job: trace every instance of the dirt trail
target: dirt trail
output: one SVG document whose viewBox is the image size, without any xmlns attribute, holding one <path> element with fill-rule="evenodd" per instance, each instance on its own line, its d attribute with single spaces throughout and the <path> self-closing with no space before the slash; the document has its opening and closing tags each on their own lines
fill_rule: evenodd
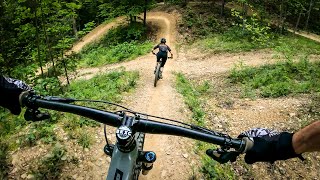
<svg viewBox="0 0 320 180">
<path fill-rule="evenodd" d="M 315 34 L 303 31 L 297 31 L 299 32 L 295 32 L 295 33 L 299 35 L 307 38 L 318 42 L 320 43 L 320 36 Z M 294 33 L 294 31 L 293 29 L 286 29 L 289 31 L 293 33 Z"/>
<path fill-rule="evenodd" d="M 153 72 L 155 64 L 155 55 L 149 54 L 132 61 L 96 68 L 80 69 L 77 79 L 89 79 L 97 74 L 112 70 L 117 68 L 124 67 L 128 70 L 132 70 L 139 71 L 140 77 L 137 88 L 134 94 L 125 98 L 122 104 L 136 111 L 173 119 L 183 120 L 187 120 L 187 113 L 181 96 L 176 92 L 174 82 L 175 78 L 173 72 L 177 71 L 176 59 L 172 59 L 168 60 L 163 74 L 164 79 L 159 81 L 157 87 L 153 87 L 154 76 Z M 189 151 L 192 141 L 185 138 L 182 138 L 169 136 L 151 135 L 146 135 L 144 149 L 155 151 L 157 155 L 157 160 L 154 164 L 154 167 L 147 176 L 141 175 L 140 179 L 177 179 L 188 179 L 192 171 L 192 165 L 197 162 L 190 160 L 191 155 Z M 176 26 L 176 20 L 173 15 L 160 12 L 150 12 L 147 16 L 148 22 L 160 27 L 156 38 L 165 37 L 167 40 L 167 44 L 171 46 L 174 55 L 176 52 L 175 48 Z M 102 170 L 97 168 L 97 172 Z"/>
</svg>

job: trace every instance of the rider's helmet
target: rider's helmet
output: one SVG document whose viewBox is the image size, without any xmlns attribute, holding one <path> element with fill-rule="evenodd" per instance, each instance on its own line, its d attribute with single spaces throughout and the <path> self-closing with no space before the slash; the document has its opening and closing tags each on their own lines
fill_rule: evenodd
<svg viewBox="0 0 320 180">
<path fill-rule="evenodd" d="M 161 43 L 166 43 L 166 39 L 165 38 L 161 38 L 161 42 L 160 40 Z"/>
</svg>

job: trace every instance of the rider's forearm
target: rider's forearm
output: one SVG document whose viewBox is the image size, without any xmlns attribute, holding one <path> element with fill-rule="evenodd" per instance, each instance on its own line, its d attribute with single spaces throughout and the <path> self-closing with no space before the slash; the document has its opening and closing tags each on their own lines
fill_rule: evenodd
<svg viewBox="0 0 320 180">
<path fill-rule="evenodd" d="M 300 154 L 306 152 L 316 151 L 320 151 L 320 121 L 317 121 L 313 123 L 300 130 L 293 135 L 293 139 L 292 140 L 294 151 L 298 154 Z"/>
</svg>

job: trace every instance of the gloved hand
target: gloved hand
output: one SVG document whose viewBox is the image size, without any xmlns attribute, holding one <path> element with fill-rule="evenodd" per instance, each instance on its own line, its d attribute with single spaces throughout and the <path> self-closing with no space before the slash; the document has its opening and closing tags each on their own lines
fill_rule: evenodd
<svg viewBox="0 0 320 180">
<path fill-rule="evenodd" d="M 303 160 L 302 154 L 296 154 L 293 148 L 292 143 L 292 139 L 293 133 L 283 132 L 277 132 L 272 130 L 260 128 L 257 128 L 241 133 L 238 138 L 247 137 L 251 137 L 254 141 L 254 145 L 251 149 L 246 152 L 245 159 L 246 164 L 252 164 L 256 162 L 270 162 L 272 163 L 277 160 L 284 160 L 296 157 L 298 157 Z"/>
<path fill-rule="evenodd" d="M 32 88 L 25 83 L 23 81 L 10 78 L 0 75 L 0 106 L 9 109 L 12 114 L 19 115 L 21 111 L 21 109 L 19 101 L 19 95 L 22 93 L 20 92 L 32 90 Z"/>
</svg>

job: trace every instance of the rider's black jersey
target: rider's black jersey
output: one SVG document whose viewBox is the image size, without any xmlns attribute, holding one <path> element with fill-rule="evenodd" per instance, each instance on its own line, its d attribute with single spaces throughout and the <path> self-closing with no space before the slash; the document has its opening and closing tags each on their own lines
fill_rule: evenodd
<svg viewBox="0 0 320 180">
<path fill-rule="evenodd" d="M 158 48 L 159 48 L 159 53 L 158 51 L 157 56 L 163 56 L 167 57 L 167 53 L 168 51 L 171 52 L 171 50 L 169 46 L 165 44 L 159 43 L 161 44 L 156 45 L 154 48 L 154 50 Z"/>
</svg>

